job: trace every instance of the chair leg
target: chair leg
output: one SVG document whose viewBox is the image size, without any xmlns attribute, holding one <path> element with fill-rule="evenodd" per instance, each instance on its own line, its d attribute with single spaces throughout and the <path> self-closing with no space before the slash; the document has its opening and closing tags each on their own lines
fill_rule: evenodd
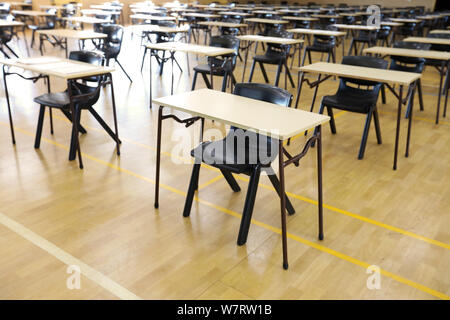
<svg viewBox="0 0 450 320">
<path fill-rule="evenodd" d="M 227 83 L 228 75 L 226 72 L 223 77 L 222 86 L 221 92 L 222 90 L 222 92 L 226 92 L 226 87 Z"/>
<path fill-rule="evenodd" d="M 349 48 L 348 55 L 351 55 L 354 44 L 354 40 L 352 39 L 351 43 Z"/>
<path fill-rule="evenodd" d="M 332 134 L 336 134 L 337 133 L 336 128 L 336 126 L 333 111 L 331 107 L 326 106 L 328 115 L 330 116 L 330 127 Z M 322 112 L 319 113 L 323 113 L 323 109 L 322 108 Z"/>
<path fill-rule="evenodd" d="M 275 81 L 274 85 L 277 87 L 278 87 L 280 77 L 281 73 L 281 71 L 283 64 L 281 63 L 279 63 L 277 69 Z"/>
<path fill-rule="evenodd" d="M 44 124 L 45 107 L 44 105 L 40 105 L 40 109 L 37 126 L 36 134 L 35 139 L 35 143 L 34 148 L 38 149 L 40 147 L 40 143 L 42 134 L 43 122 Z"/>
<path fill-rule="evenodd" d="M 274 174 L 269 174 L 268 176 L 274 188 L 278 195 L 281 197 L 281 193 L 280 183 L 278 177 Z M 295 210 L 292 205 L 287 195 L 285 193 L 286 203 L 286 208 L 288 212 L 289 215 L 291 215 L 295 214 Z"/>
<path fill-rule="evenodd" d="M 284 63 L 285 68 L 285 72 L 286 72 L 289 79 L 290 83 L 293 89 L 294 87 L 295 89 L 295 84 L 293 80 L 292 76 L 289 69 L 287 65 L 287 62 Z"/>
<path fill-rule="evenodd" d="M 254 205 L 255 200 L 258 186 L 260 174 L 260 168 L 258 164 L 251 174 L 247 193 L 240 226 L 237 243 L 240 246 L 246 243 L 252 216 Z"/>
<path fill-rule="evenodd" d="M 206 85 L 208 89 L 211 89 L 211 85 L 209 80 L 206 74 L 205 73 L 201 73 L 201 74 Z"/>
<path fill-rule="evenodd" d="M 101 117 L 92 107 L 88 109 L 90 112 L 99 123 L 112 139 L 116 142 L 118 140 L 120 144 L 121 142 L 113 131 Z"/>
<path fill-rule="evenodd" d="M 72 122 L 72 118 L 69 112 L 65 110 L 61 109 L 62 112 L 70 122 Z M 87 132 L 83 126 L 79 125 L 79 129 L 78 129 L 81 134 L 86 134 Z"/>
<path fill-rule="evenodd" d="M 228 184 L 230 185 L 231 189 L 235 192 L 237 192 L 241 191 L 241 190 L 237 182 L 230 171 L 224 169 L 220 169 L 220 170 Z"/>
<path fill-rule="evenodd" d="M 140 67 L 141 74 L 143 69 L 143 68 L 145 60 L 145 59 L 147 52 L 148 48 L 146 46 L 145 48 L 142 59 L 141 68 Z M 150 62 L 151 64 L 151 61 Z"/>
<path fill-rule="evenodd" d="M 33 30 L 32 33 L 32 40 L 30 46 L 32 49 L 35 42 L 35 30 Z"/>
<path fill-rule="evenodd" d="M 128 78 L 131 83 L 133 82 L 132 80 L 123 67 L 117 59 L 114 60 L 118 63 L 118 64 L 122 70 Z"/>
<path fill-rule="evenodd" d="M 198 73 L 196 70 L 194 73 L 193 80 L 192 84 L 191 91 L 195 90 L 196 83 L 197 79 Z"/>
<path fill-rule="evenodd" d="M 269 83 L 269 81 L 265 68 L 263 63 L 259 62 L 260 67 L 264 78 L 266 83 Z"/>
<path fill-rule="evenodd" d="M 358 155 L 358 159 L 363 159 L 365 151 L 367 141 L 368 137 L 371 120 L 372 116 L 373 110 L 370 110 L 367 115 L 364 129 L 361 142 L 360 149 Z"/>
<path fill-rule="evenodd" d="M 382 144 L 382 140 L 380 127 L 378 111 L 376 107 L 375 108 L 373 112 L 374 122 L 377 139 L 377 143 L 380 144 Z"/>
<path fill-rule="evenodd" d="M 198 182 L 200 169 L 201 164 L 199 163 L 195 163 L 193 167 L 193 171 L 192 172 L 188 190 L 186 197 L 185 204 L 183 212 L 183 217 L 189 217 L 191 210 L 193 200 L 195 191 L 196 190 L 196 186 L 198 186 Z"/>
<path fill-rule="evenodd" d="M 70 145 L 69 156 L 69 161 L 75 160 L 77 152 L 77 150 L 80 144 L 77 135 L 78 130 L 76 130 L 76 126 L 80 125 L 81 112 L 81 108 L 79 108 L 76 104 L 75 106 L 75 123 L 72 122 L 72 132 Z M 78 140 L 78 143 L 74 142 Z"/>
<path fill-rule="evenodd" d="M 52 108 L 49 108 L 49 112 L 50 124 L 50 132 L 53 136 L 54 132 L 53 119 Z"/>
<path fill-rule="evenodd" d="M 304 66 L 306 57 L 306 55 L 309 50 L 305 49 L 304 52 L 302 60 L 301 66 Z"/>
<path fill-rule="evenodd" d="M 252 82 L 253 74 L 254 74 L 255 66 L 256 63 L 253 59 L 253 61 L 250 72 L 249 78 L 249 82 Z"/>
<path fill-rule="evenodd" d="M 386 92 L 384 84 L 381 87 L 381 91 L 382 103 L 385 104 L 386 104 Z"/>
<path fill-rule="evenodd" d="M 423 111 L 424 109 L 423 99 L 422 92 L 421 79 L 418 79 L 418 84 L 417 88 L 418 88 L 419 101 L 420 111 Z"/>
</svg>

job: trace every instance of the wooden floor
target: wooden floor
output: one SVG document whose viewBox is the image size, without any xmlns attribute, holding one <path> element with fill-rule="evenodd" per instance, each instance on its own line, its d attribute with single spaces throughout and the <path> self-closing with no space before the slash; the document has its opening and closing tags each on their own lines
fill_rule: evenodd
<svg viewBox="0 0 450 320">
<path fill-rule="evenodd" d="M 89 132 L 80 138 L 85 166 L 81 171 L 76 162 L 67 161 L 70 125 L 60 114 L 55 112 L 55 133 L 51 136 L 47 114 L 40 150 L 33 149 L 39 107 L 31 99 L 47 90 L 42 81 L 36 84 L 14 77 L 8 78 L 17 143 L 14 147 L 11 143 L 3 84 L 0 103 L 0 299 L 106 299 L 129 298 L 162 299 L 450 299 L 450 118 L 443 119 L 437 127 L 434 123 L 439 77 L 436 70 L 427 68 L 423 77 L 425 112 L 415 111 L 410 158 L 404 158 L 407 120 L 402 117 L 399 166 L 397 171 L 392 170 L 396 106 L 396 99 L 388 91 L 386 104 L 379 104 L 383 144 L 378 146 L 372 125 L 364 160 L 356 160 L 365 119 L 363 115 L 340 112 L 336 114 L 337 135 L 331 135 L 328 126 L 324 127 L 324 162 L 325 240 L 317 241 L 316 174 L 316 157 L 313 151 L 303 159 L 299 168 L 292 166 L 287 167 L 287 189 L 297 213 L 288 218 L 289 271 L 282 270 L 279 201 L 266 176 L 261 179 L 247 244 L 239 248 L 236 244 L 237 236 L 248 178 L 237 177 L 243 191 L 234 194 L 216 169 L 204 166 L 201 170 L 199 191 L 189 219 L 181 216 L 192 166 L 188 152 L 195 144 L 194 135 L 199 129 L 198 123 L 189 129 L 169 121 L 164 122 L 160 209 L 153 208 L 157 107 L 148 108 L 148 60 L 141 75 L 139 71 L 142 51 L 138 39 L 127 32 L 119 59 L 134 79 L 132 86 L 119 68 L 114 74 L 120 134 L 122 141 L 121 156 L 116 156 L 114 143 L 89 114 L 82 115 L 82 123 Z M 181 74 L 175 69 L 175 92 L 190 91 L 191 78 L 186 71 L 185 54 L 179 54 L 179 61 L 185 72 Z M 154 97 L 170 94 L 170 66 L 161 78 L 154 74 Z M 66 285 L 68 264 L 81 267 L 81 289 L 69 290 Z M 96 109 L 108 122 L 113 123 L 109 91 L 106 87 Z M 369 265 L 379 266 L 381 273 L 381 287 L 370 291 L 367 285 Z M 336 92 L 338 81 L 331 79 L 320 86 L 319 97 Z M 300 107 L 305 110 L 309 107 L 313 91 L 304 87 Z M 300 151 L 307 139 L 300 134 L 287 149 Z M 208 133 L 226 132 L 223 125 L 207 121 Z M 65 90 L 65 83 L 52 78 L 52 91 Z M 63 56 L 63 50 L 46 46 L 46 54 Z M 242 74 L 242 63 L 238 63 L 235 75 L 240 82 Z M 204 61 L 190 56 L 191 67 Z M 255 81 L 262 82 L 262 76 L 257 67 Z M 269 68 L 269 77 L 273 81 L 276 68 Z M 25 57 L 23 42 L 19 42 L 19 52 Z M 197 88 L 205 87 L 200 77 Z M 338 48 L 338 62 L 343 54 Z"/>
</svg>

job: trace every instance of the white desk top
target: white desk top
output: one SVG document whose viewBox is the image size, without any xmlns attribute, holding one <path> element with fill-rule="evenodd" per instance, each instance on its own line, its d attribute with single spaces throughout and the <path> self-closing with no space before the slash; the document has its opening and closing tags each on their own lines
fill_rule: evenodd
<svg viewBox="0 0 450 320">
<path fill-rule="evenodd" d="M 328 122 L 330 117 L 297 109 L 278 106 L 274 104 L 218 91 L 207 89 L 198 90 L 170 96 L 153 99 L 153 103 L 161 106 L 173 108 L 190 114 L 194 116 L 200 116 L 209 119 L 218 121 L 225 124 L 252 131 L 281 140 L 285 140 L 297 134 L 321 124 Z"/>
<path fill-rule="evenodd" d="M 408 37 L 404 39 L 403 40 L 403 41 L 408 42 L 413 42 L 424 43 L 433 44 L 450 45 L 450 39 L 442 38 L 437 38 L 419 37 Z"/>
<path fill-rule="evenodd" d="M 283 20 L 298 21 L 315 21 L 319 20 L 317 18 L 307 17 L 291 16 L 283 16 L 282 18 Z"/>
<path fill-rule="evenodd" d="M 204 18 L 209 19 L 216 18 L 220 18 L 220 15 L 213 14 L 199 13 L 184 13 L 181 15 L 185 16 L 199 18 Z"/>
<path fill-rule="evenodd" d="M 176 19 L 175 17 L 169 16 L 156 16 L 144 14 L 134 14 L 129 17 L 133 19 L 144 20 L 163 21 L 175 21 Z"/>
<path fill-rule="evenodd" d="M 95 9 L 82 9 L 81 12 L 84 15 L 120 15 L 121 13 L 121 11 L 110 11 Z"/>
<path fill-rule="evenodd" d="M 412 23 L 417 23 L 421 22 L 420 20 L 416 19 L 397 18 L 390 18 L 388 19 L 394 22 Z"/>
<path fill-rule="evenodd" d="M 0 63 L 12 67 L 16 67 L 41 74 L 52 76 L 64 79 L 75 79 L 104 74 L 114 71 L 114 68 L 110 67 L 97 66 L 92 64 L 56 57 L 44 56 L 37 58 L 7 59 L 0 59 Z"/>
<path fill-rule="evenodd" d="M 111 22 L 111 20 L 109 19 L 103 19 L 92 17 L 88 17 L 84 16 L 82 17 L 65 17 L 62 19 L 72 22 L 84 23 L 88 24 L 107 23 Z"/>
<path fill-rule="evenodd" d="M 235 23 L 216 21 L 202 21 L 197 23 L 198 25 L 215 26 L 219 27 L 238 28 L 244 28 L 249 26 L 246 24 L 239 23 Z"/>
<path fill-rule="evenodd" d="M 51 29 L 49 30 L 37 30 L 37 33 L 42 34 L 44 34 L 57 37 L 86 40 L 87 39 L 94 39 L 105 38 L 108 36 L 107 35 L 103 33 L 99 33 L 91 31 L 82 30 L 62 29 Z"/>
<path fill-rule="evenodd" d="M 360 30 L 365 30 L 370 31 L 377 30 L 379 29 L 375 26 L 359 25 L 358 25 L 336 24 L 334 24 L 334 26 L 340 29 Z"/>
<path fill-rule="evenodd" d="M 141 24 L 139 25 L 132 25 L 133 30 L 140 31 L 156 32 L 169 33 L 184 33 L 189 31 L 189 26 L 185 25 L 186 26 L 176 27 L 166 27 L 157 25 L 149 24 Z"/>
<path fill-rule="evenodd" d="M 269 43 L 274 43 L 278 44 L 287 45 L 296 44 L 304 42 L 304 40 L 300 39 L 292 39 L 276 37 L 272 37 L 256 35 L 243 35 L 241 36 L 237 36 L 238 39 L 246 41 L 251 41 Z"/>
<path fill-rule="evenodd" d="M 222 11 L 217 13 L 220 15 L 224 15 L 239 16 L 249 16 L 253 15 L 251 13 L 247 13 L 234 11 Z"/>
<path fill-rule="evenodd" d="M 14 21 L 0 20 L 0 27 L 9 27 L 22 26 L 25 24 L 22 22 L 18 21 Z"/>
<path fill-rule="evenodd" d="M 225 48 L 208 46 L 193 44 L 178 42 L 165 42 L 163 43 L 150 43 L 146 45 L 147 48 L 157 50 L 179 51 L 202 55 L 211 57 L 231 54 L 237 52 L 233 49 Z"/>
<path fill-rule="evenodd" d="M 12 14 L 16 15 L 29 16 L 53 16 L 56 14 L 49 13 L 42 11 L 23 10 L 12 10 Z"/>
<path fill-rule="evenodd" d="M 333 63 L 320 62 L 297 68 L 299 67 L 294 67 L 294 69 L 306 72 L 318 74 L 324 74 L 336 76 L 352 78 L 385 83 L 393 84 L 408 85 L 420 78 L 422 74 L 414 73 L 381 69 L 356 66 Z"/>
<path fill-rule="evenodd" d="M 296 29 L 288 29 L 287 31 L 289 32 L 303 34 L 319 35 L 330 36 L 345 36 L 346 34 L 345 32 L 339 31 L 326 30 L 316 29 L 294 28 Z"/>
<path fill-rule="evenodd" d="M 413 57 L 429 59 L 442 60 L 450 60 L 450 52 L 430 50 L 425 50 L 407 49 L 401 48 L 379 47 L 372 47 L 370 48 L 363 49 L 363 53 L 368 53 L 386 55 L 393 55 L 398 56 Z"/>
<path fill-rule="evenodd" d="M 431 29 L 430 34 L 450 34 L 450 30 L 438 29 L 434 29 L 436 30 L 432 30 Z"/>
<path fill-rule="evenodd" d="M 262 24 L 284 24 L 288 23 L 288 21 L 282 20 L 269 19 L 255 18 L 247 18 L 249 19 L 244 19 L 245 22 L 264 23 Z"/>
</svg>

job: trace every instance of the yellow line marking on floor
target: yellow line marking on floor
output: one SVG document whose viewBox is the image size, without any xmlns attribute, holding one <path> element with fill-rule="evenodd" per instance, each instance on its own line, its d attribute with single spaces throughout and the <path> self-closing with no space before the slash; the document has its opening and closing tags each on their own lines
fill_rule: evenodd
<svg viewBox="0 0 450 320">
<path fill-rule="evenodd" d="M 334 256 L 341 259 L 364 268 L 367 269 L 371 264 L 362 261 L 335 250 L 292 234 L 287 232 L 287 237 L 293 240 Z M 395 274 L 380 268 L 380 272 L 381 274 L 394 280 L 441 299 L 450 300 L 450 296 Z M 118 171 L 123 172 L 140 179 L 155 184 L 154 180 L 146 177 L 134 172 L 84 153 L 82 153 L 83 157 L 87 158 L 96 162 L 102 164 Z M 241 214 L 202 199 L 195 195 L 194 200 L 207 206 L 217 209 L 217 210 L 238 218 L 241 218 Z M 251 223 L 280 235 L 282 231 L 278 228 L 253 219 L 252 218 Z M 186 192 L 177 189 L 164 184 L 159 184 L 162 188 L 180 195 L 186 198 Z M 60 144 L 48 139 L 42 138 L 43 141 L 48 142 L 57 146 L 62 146 Z M 33 137 L 33 134 L 22 129 L 17 128 L 18 131 Z M 64 149 L 68 149 L 66 146 Z"/>
<path fill-rule="evenodd" d="M 435 124 L 435 119 L 431 119 L 422 117 L 413 116 L 413 120 L 417 120 L 431 123 Z M 385 111 L 379 110 L 379 113 L 388 115 L 392 115 L 397 116 L 397 113 L 395 112 Z M 442 120 L 442 117 L 440 117 L 439 122 L 439 124 L 450 125 L 450 122 L 449 122 Z"/>
<path fill-rule="evenodd" d="M 324 203 L 324 208 L 334 212 L 340 213 L 359 220 L 368 223 L 375 225 L 379 227 L 405 235 L 421 241 L 447 249 L 450 249 L 450 244 L 445 243 L 423 236 L 414 233 L 382 222 L 359 215 Z M 286 195 L 317 206 L 317 201 L 313 199 L 290 192 L 286 191 Z M 156 151 L 156 148 L 137 142 L 128 139 L 120 138 L 123 140 L 150 150 Z M 221 180 L 222 175 L 220 175 L 207 182 L 208 184 L 202 187 L 202 188 L 215 182 Z M 220 170 L 211 166 L 202 163 L 202 166 L 210 170 L 220 172 Z M 260 183 L 257 185 L 270 190 L 274 190 L 273 186 Z M 238 175 L 234 177 L 239 180 L 248 182 L 250 179 Z M 172 154 L 168 152 L 161 153 L 171 158 Z M 103 130 L 95 128 L 91 128 L 88 126 L 84 126 L 87 128 L 104 132 Z M 176 156 L 180 160 L 185 161 L 188 159 Z M 348 111 L 343 111 L 337 114 L 341 115 Z M 189 159 L 192 163 L 193 163 L 193 160 Z M 60 118 L 64 120 L 69 120 Z"/>
<path fill-rule="evenodd" d="M 27 240 L 67 265 L 75 265 L 79 267 L 82 274 L 114 295 L 121 299 L 128 300 L 141 300 L 141 298 L 120 285 L 111 279 L 60 248 L 32 231 L 4 214 L 0 212 L 0 223 L 23 238 Z"/>
<path fill-rule="evenodd" d="M 221 174 L 217 176 L 202 184 L 198 187 L 198 190 L 200 190 L 208 186 L 221 179 L 224 176 Z"/>
</svg>

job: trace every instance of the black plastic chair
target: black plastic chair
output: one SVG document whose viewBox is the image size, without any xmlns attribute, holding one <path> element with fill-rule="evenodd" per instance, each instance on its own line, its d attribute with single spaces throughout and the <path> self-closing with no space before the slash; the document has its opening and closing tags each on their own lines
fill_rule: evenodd
<svg viewBox="0 0 450 320">
<path fill-rule="evenodd" d="M 93 106 L 99 99 L 101 88 L 103 84 L 104 77 L 100 76 L 93 76 L 82 79 L 82 83 L 77 82 L 73 82 L 71 89 L 73 96 L 75 110 L 71 110 L 70 102 L 70 98 L 68 90 L 57 93 L 47 93 L 34 98 L 34 101 L 40 105 L 40 109 L 34 145 L 36 149 L 40 147 L 41 138 L 46 106 L 50 109 L 50 122 L 51 134 L 53 134 L 52 108 L 55 108 L 60 110 L 72 123 L 72 136 L 69 154 L 69 159 L 75 158 L 76 148 L 78 148 L 78 153 L 81 169 L 82 165 L 81 155 L 78 142 L 76 144 L 78 131 L 86 134 L 86 130 L 80 125 L 81 112 L 83 109 L 88 110 L 117 144 L 117 151 L 119 155 L 119 145 L 120 141 L 118 137 L 118 133 L 112 130 L 95 110 Z M 69 59 L 99 65 L 103 65 L 103 56 L 97 53 L 89 51 L 74 51 L 70 52 Z M 117 122 L 115 106 L 113 111 L 114 115 L 115 128 L 117 129 Z M 96 83 L 96 86 L 89 86 L 88 83 Z M 73 123 L 73 119 L 75 119 L 75 123 Z"/>
<path fill-rule="evenodd" d="M 263 64 L 278 65 L 275 81 L 275 86 L 278 86 L 283 66 L 287 75 L 290 81 L 291 86 L 295 87 L 292 77 L 287 64 L 287 60 L 289 55 L 290 47 L 289 45 L 281 45 L 272 43 L 268 43 L 266 52 L 262 55 L 256 55 L 254 56 L 249 78 L 249 82 L 251 82 L 253 77 L 254 72 L 256 63 L 258 63 L 261 69 L 265 82 L 269 84 L 269 80 L 265 69 Z M 291 39 L 293 38 L 293 34 L 283 30 L 277 29 L 273 29 L 268 32 L 267 36 L 272 37 L 286 38 Z"/>
<path fill-rule="evenodd" d="M 44 16 L 44 22 L 36 25 L 32 25 L 32 24 L 28 25 L 28 29 L 32 30 L 32 41 L 30 46 L 33 47 L 33 46 L 35 42 L 35 34 L 37 30 L 48 30 L 55 29 L 57 16 L 56 15 L 56 9 L 49 9 L 45 12 L 52 14 L 54 15 L 49 16 Z"/>
<path fill-rule="evenodd" d="M 309 45 L 305 48 L 302 60 L 302 66 L 304 65 L 306 60 L 306 56 L 308 56 L 309 63 L 312 64 L 311 52 L 315 52 L 326 53 L 328 54 L 327 58 L 327 62 L 329 62 L 331 57 L 332 62 L 335 63 L 336 61 L 335 54 L 336 40 L 336 36 L 331 36 L 315 35 L 314 37 L 313 44 Z M 317 29 L 324 30 L 337 31 L 337 28 L 333 26 L 320 25 L 315 28 Z"/>
<path fill-rule="evenodd" d="M 4 28 L 0 28 L 0 50 L 4 55 L 6 58 L 10 58 L 10 57 L 5 51 L 4 47 L 6 47 L 14 56 L 18 58 L 18 56 L 14 51 L 8 44 L 13 38 L 14 36 L 18 37 L 16 33 L 14 32 L 14 28 L 12 27 L 2 27 Z M 0 16 L 4 16 L 6 20 L 11 21 L 15 20 L 13 16 L 8 14 L 4 14 L 4 15 L 0 14 Z"/>
<path fill-rule="evenodd" d="M 233 74 L 236 65 L 237 55 L 240 43 L 239 39 L 230 35 L 225 35 L 221 36 L 212 36 L 210 42 L 210 46 L 235 49 L 235 53 L 219 57 L 208 57 L 208 64 L 204 64 L 194 67 L 194 73 L 192 85 L 192 89 L 194 91 L 198 74 L 201 74 L 207 87 L 211 89 L 211 84 L 208 77 L 211 73 L 211 66 L 213 76 L 219 76 L 223 77 L 222 86 L 222 91 L 225 93 L 228 77 L 230 77 L 232 84 L 236 84 L 236 80 Z"/>
<path fill-rule="evenodd" d="M 363 49 L 366 44 L 367 46 L 368 47 L 375 46 L 377 41 L 377 30 L 372 30 L 368 31 L 364 30 L 360 30 L 357 35 L 358 36 L 353 37 L 349 48 L 348 55 L 352 55 L 352 49 L 354 50 L 354 54 L 357 55 L 361 55 Z M 360 45 L 359 52 L 358 54 L 358 45 Z"/>
<path fill-rule="evenodd" d="M 422 73 L 425 65 L 425 59 L 423 58 L 412 57 L 396 56 L 391 56 L 391 60 L 390 69 L 392 70 L 408 72 Z M 400 48 L 422 50 L 429 50 L 432 45 L 424 43 L 404 42 L 397 42 L 394 44 L 394 48 Z M 420 110 L 424 111 L 421 82 L 420 77 L 417 81 L 417 85 L 419 100 Z M 409 103 L 407 112 L 409 115 L 412 98 Z M 384 95 L 384 85 L 382 91 L 382 95 Z"/>
<path fill-rule="evenodd" d="M 104 24 L 102 27 L 102 33 L 107 34 L 107 38 L 102 42 L 100 49 L 105 55 L 106 66 L 109 66 L 110 60 L 114 59 L 128 78 L 131 83 L 132 80 L 118 60 L 118 56 L 120 52 L 123 38 L 124 30 L 123 26 L 115 24 Z"/>
<path fill-rule="evenodd" d="M 280 196 L 280 186 L 278 178 L 270 166 L 271 162 L 278 156 L 278 140 L 252 132 L 232 127 L 224 139 L 212 142 L 203 142 L 190 152 L 195 160 L 184 207 L 183 216 L 188 218 L 191 210 L 194 194 L 198 187 L 198 182 L 201 162 L 204 162 L 219 169 L 234 192 L 240 192 L 240 188 L 232 174 L 244 174 L 250 176 L 250 180 L 248 188 L 240 226 L 237 244 L 242 246 L 246 243 L 260 176 L 262 169 L 266 172 L 275 189 Z M 293 96 L 287 91 L 271 85 L 250 83 L 240 83 L 235 86 L 234 94 L 249 98 L 273 103 L 283 107 L 289 107 Z M 295 211 L 287 196 L 286 197 L 286 207 L 288 212 L 291 216 Z"/>
<path fill-rule="evenodd" d="M 330 123 L 331 132 L 336 135 L 336 127 L 333 114 L 333 109 L 338 109 L 356 113 L 367 114 L 366 120 L 359 152 L 358 159 L 363 159 L 368 135 L 371 121 L 373 115 L 378 144 L 382 143 L 377 106 L 377 101 L 382 84 L 377 82 L 351 78 L 340 78 L 340 84 L 337 92 L 333 95 L 328 95 L 323 97 L 319 112 L 322 115 L 326 107 L 328 114 L 331 118 Z M 342 61 L 342 64 L 373 68 L 384 69 L 388 68 L 388 62 L 382 59 L 366 56 L 345 56 Z M 350 84 L 356 85 L 357 87 L 348 85 Z"/>
<path fill-rule="evenodd" d="M 149 31 L 143 31 L 142 34 L 141 39 L 145 39 L 149 42 L 152 43 L 151 35 L 155 35 L 155 43 L 171 42 L 175 40 L 176 33 L 159 32 Z M 165 57 L 165 50 L 163 50 L 163 55 L 162 59 L 156 56 L 157 61 L 160 67 L 159 75 L 162 75 Z M 164 27 L 176 28 L 177 26 L 175 22 L 169 21 L 163 21 L 157 25 Z M 144 65 L 145 59 L 147 53 L 150 49 L 144 46 L 144 51 L 142 59 L 141 68 L 140 70 L 142 71 Z M 174 59 L 180 71 L 182 71 L 181 67 L 176 59 Z M 155 51 L 157 50 L 152 50 Z"/>
</svg>

